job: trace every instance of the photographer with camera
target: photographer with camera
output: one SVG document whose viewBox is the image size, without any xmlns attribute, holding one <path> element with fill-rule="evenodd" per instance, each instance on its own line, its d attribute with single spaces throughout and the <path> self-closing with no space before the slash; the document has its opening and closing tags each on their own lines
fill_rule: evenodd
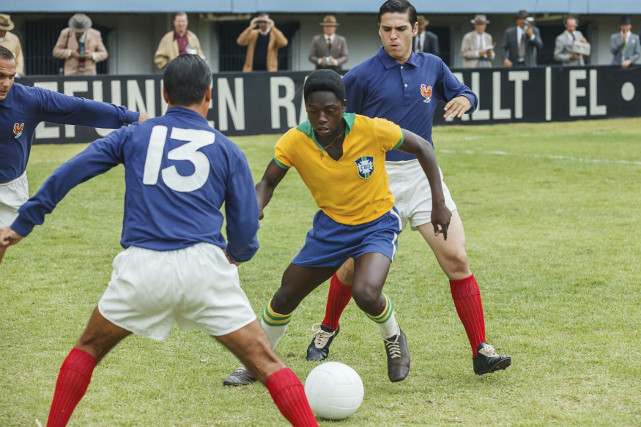
<svg viewBox="0 0 641 427">
<path fill-rule="evenodd" d="M 564 18 L 565 31 L 557 37 L 555 42 L 554 59 L 558 62 L 565 66 L 581 66 L 585 65 L 583 55 L 577 51 L 578 47 L 576 41 L 587 45 L 587 40 L 579 30 L 577 30 L 578 22 L 577 18 L 571 17 Z"/>
<path fill-rule="evenodd" d="M 279 29 L 276 28 L 274 21 L 269 18 L 269 14 L 261 12 L 258 16 L 252 19 L 248 27 L 241 33 L 237 39 L 237 44 L 241 46 L 247 46 L 247 50 L 245 63 L 243 67 L 243 72 L 260 71 L 278 71 L 278 49 L 287 46 L 288 41 Z"/>
<path fill-rule="evenodd" d="M 97 75 L 96 63 L 107 59 L 108 54 L 102 40 L 101 33 L 97 30 L 91 28 L 93 22 L 86 14 L 78 13 L 71 17 L 68 23 L 68 28 L 63 29 L 55 46 L 52 53 L 54 57 L 64 60 L 63 74 L 66 76 L 71 75 Z"/>
<path fill-rule="evenodd" d="M 533 19 L 526 10 L 521 10 L 515 15 L 516 26 L 506 30 L 502 43 L 501 48 L 503 63 L 504 67 L 522 66 L 529 67 L 537 65 L 537 55 L 538 49 L 542 49 L 543 45 L 539 30 L 532 25 Z"/>
</svg>

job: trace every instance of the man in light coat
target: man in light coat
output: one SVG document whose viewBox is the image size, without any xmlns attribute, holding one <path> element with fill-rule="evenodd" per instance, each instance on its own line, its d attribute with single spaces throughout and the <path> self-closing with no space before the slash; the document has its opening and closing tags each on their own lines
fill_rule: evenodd
<svg viewBox="0 0 641 427">
<path fill-rule="evenodd" d="M 86 14 L 78 13 L 71 17 L 68 23 L 69 26 L 61 31 L 59 38 L 53 49 L 52 53 L 54 57 L 65 60 L 63 70 L 65 76 L 74 75 L 97 75 L 96 63 L 107 59 L 108 53 L 103 43 L 100 31 L 91 28 L 93 22 Z"/>
<path fill-rule="evenodd" d="M 576 41 L 588 42 L 583 35 L 577 28 L 578 24 L 577 19 L 573 17 L 567 17 L 564 21 L 564 25 L 566 29 L 563 33 L 556 37 L 554 55 L 554 60 L 561 63 L 565 66 L 581 66 L 585 65 L 583 55 L 573 52 L 573 43 Z"/>
<path fill-rule="evenodd" d="M 188 25 L 188 19 L 185 12 L 179 12 L 174 15 L 173 24 L 174 30 L 167 33 L 163 36 L 155 53 L 154 61 L 160 70 L 164 69 L 169 62 L 180 55 L 189 54 L 196 54 L 205 60 L 198 37 L 192 32 L 187 29 Z"/>
<path fill-rule="evenodd" d="M 493 39 L 491 35 L 485 32 L 487 26 L 490 22 L 485 15 L 476 15 L 474 19 L 470 21 L 474 25 L 475 30 L 467 33 L 463 38 L 461 46 L 461 55 L 463 59 L 463 68 L 491 68 L 495 55 Z"/>
<path fill-rule="evenodd" d="M 9 15 L 5 14 L 0 14 L 0 45 L 10 50 L 13 54 L 15 58 L 17 75 L 19 77 L 24 76 L 24 58 L 19 38 L 14 34 L 10 32 L 14 28 L 14 24 Z"/>
<path fill-rule="evenodd" d="M 267 13 L 262 13 L 252 19 L 249 26 L 241 33 L 237 39 L 237 44 L 241 46 L 247 46 L 246 59 L 243 68 L 243 72 L 260 71 L 278 71 L 278 49 L 287 46 L 288 41 L 281 31 L 277 29 Z"/>
<path fill-rule="evenodd" d="M 620 20 L 620 27 L 621 31 L 611 35 L 610 46 L 610 51 L 614 56 L 611 64 L 620 66 L 624 69 L 637 62 L 641 55 L 641 48 L 639 36 L 631 33 L 631 22 L 629 16 L 623 16 Z"/>
</svg>

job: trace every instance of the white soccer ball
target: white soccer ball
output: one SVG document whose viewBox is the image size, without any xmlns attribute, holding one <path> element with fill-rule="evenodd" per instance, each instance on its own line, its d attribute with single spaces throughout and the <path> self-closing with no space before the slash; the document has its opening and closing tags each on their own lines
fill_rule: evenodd
<svg viewBox="0 0 641 427">
<path fill-rule="evenodd" d="M 305 381 L 305 392 L 311 408 L 316 415 L 325 419 L 336 420 L 343 419 L 353 414 L 360 406 L 363 400 L 364 392 L 363 382 L 357 372 L 349 366 L 339 362 L 326 362 L 316 367 L 310 372 Z"/>
</svg>

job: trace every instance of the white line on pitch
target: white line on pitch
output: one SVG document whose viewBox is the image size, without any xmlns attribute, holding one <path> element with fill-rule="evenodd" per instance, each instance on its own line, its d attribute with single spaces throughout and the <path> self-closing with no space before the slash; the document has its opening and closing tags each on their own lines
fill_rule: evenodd
<svg viewBox="0 0 641 427">
<path fill-rule="evenodd" d="M 465 150 L 461 151 L 442 149 L 438 149 L 435 151 L 450 154 L 471 154 L 489 155 L 512 156 L 540 158 L 555 160 L 575 161 L 577 162 L 599 164 L 619 164 L 641 166 L 641 161 L 637 161 L 609 159 L 596 159 L 557 155 L 541 155 L 535 154 L 531 155 L 519 153 L 513 153 L 502 151 L 483 151 Z"/>
</svg>

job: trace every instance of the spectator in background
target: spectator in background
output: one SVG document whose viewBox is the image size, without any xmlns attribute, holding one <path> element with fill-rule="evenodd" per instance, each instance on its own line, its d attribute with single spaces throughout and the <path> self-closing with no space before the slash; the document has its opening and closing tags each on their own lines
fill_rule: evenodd
<svg viewBox="0 0 641 427">
<path fill-rule="evenodd" d="M 243 72 L 260 71 L 278 71 L 278 49 L 287 46 L 288 41 L 280 30 L 275 27 L 274 21 L 270 19 L 268 13 L 261 13 L 251 20 L 249 26 L 241 33 L 237 39 L 237 44 L 241 46 L 247 46 L 246 59 L 243 68 Z"/>
<path fill-rule="evenodd" d="M 52 52 L 54 57 L 65 60 L 64 65 L 63 72 L 65 76 L 74 75 L 97 75 L 96 63 L 107 59 L 108 53 L 103 43 L 101 34 L 98 30 L 92 29 L 92 20 L 86 15 L 81 13 L 77 13 L 70 18 L 68 24 L 69 26 L 61 31 L 59 38 Z"/>
<path fill-rule="evenodd" d="M 516 26 L 506 30 L 502 43 L 501 48 L 503 63 L 504 67 L 523 66 L 529 67 L 537 65 L 537 55 L 538 49 L 542 49 L 543 45 L 539 30 L 530 24 L 531 20 L 527 11 L 521 9 L 515 17 Z"/>
<path fill-rule="evenodd" d="M 192 32 L 187 29 L 188 25 L 188 19 L 185 12 L 177 12 L 174 16 L 173 22 L 174 30 L 167 33 L 163 36 L 155 53 L 154 61 L 160 70 L 164 69 L 169 62 L 180 55 L 189 54 L 196 54 L 205 60 L 205 57 L 202 51 L 198 37 Z"/>
<path fill-rule="evenodd" d="M 566 29 L 563 33 L 556 37 L 554 55 L 555 60 L 565 66 L 581 66 L 585 65 L 583 55 L 574 52 L 573 47 L 573 43 L 576 41 L 588 42 L 579 30 L 577 30 L 578 22 L 576 18 L 572 17 L 567 17 L 564 21 L 564 25 Z"/>
<path fill-rule="evenodd" d="M 474 26 L 475 30 L 467 33 L 463 38 L 461 46 L 461 55 L 463 59 L 463 68 L 491 68 L 495 55 L 493 39 L 491 35 L 485 32 L 487 26 L 490 22 L 485 15 L 476 15 L 474 19 L 470 21 Z"/>
<path fill-rule="evenodd" d="M 14 27 L 14 23 L 10 20 L 10 15 L 4 14 L 0 14 L 0 45 L 11 51 L 15 57 L 17 76 L 24 76 L 24 58 L 20 42 L 17 36 L 10 32 Z"/>
<path fill-rule="evenodd" d="M 348 59 L 348 50 L 345 38 L 335 33 L 339 24 L 334 15 L 326 15 L 320 25 L 322 26 L 324 34 L 315 36 L 312 40 L 310 50 L 309 61 L 315 65 L 316 69 L 328 68 L 335 70 L 340 70 L 342 66 Z"/>
<path fill-rule="evenodd" d="M 440 56 L 438 37 L 432 32 L 425 29 L 429 24 L 429 20 L 423 16 L 418 16 L 418 29 L 417 34 L 414 39 L 414 45 L 413 52 L 421 52 L 430 53 L 437 56 Z"/>
<path fill-rule="evenodd" d="M 612 65 L 619 65 L 624 69 L 635 63 L 641 56 L 641 49 L 639 36 L 631 33 L 631 19 L 627 16 L 622 16 L 620 20 L 620 32 L 612 34 L 610 42 L 610 50 L 613 55 Z"/>
</svg>

